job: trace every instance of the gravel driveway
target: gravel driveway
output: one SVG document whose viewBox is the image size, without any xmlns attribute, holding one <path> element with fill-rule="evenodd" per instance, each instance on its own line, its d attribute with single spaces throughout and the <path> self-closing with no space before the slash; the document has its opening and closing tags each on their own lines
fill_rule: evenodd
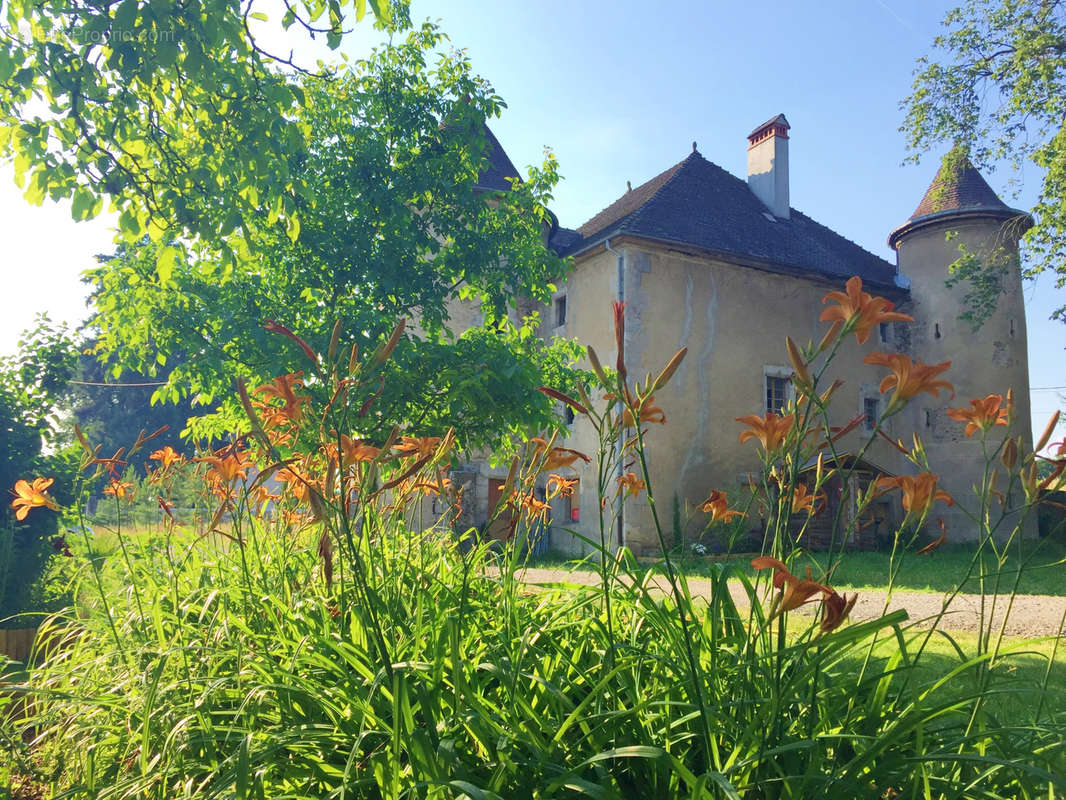
<svg viewBox="0 0 1066 800">
<path fill-rule="evenodd" d="M 1066 634 L 1062 619 L 1066 613 L 1066 597 L 1039 595 L 1019 595 L 1014 598 L 1006 628 L 1007 636 L 1030 637 L 1061 635 Z M 980 595 L 960 594 L 954 597 L 939 625 L 940 629 L 977 632 L 980 622 Z M 906 609 L 912 621 L 930 619 L 940 613 L 946 596 L 938 593 L 899 591 L 893 594 L 887 610 Z M 558 569 L 528 568 L 518 573 L 518 577 L 527 584 L 569 583 L 585 585 L 598 585 L 599 574 L 589 571 L 570 571 Z M 885 611 L 885 591 L 860 592 L 850 618 L 855 621 L 876 618 Z M 712 588 L 711 581 L 690 577 L 687 584 L 693 597 L 709 598 Z M 730 582 L 730 592 L 737 604 L 747 606 L 748 598 L 739 582 Z M 996 632 L 999 628 L 1007 602 L 1006 596 L 997 600 L 994 618 Z M 986 602 L 986 614 L 991 611 L 989 598 Z M 811 604 L 809 613 L 814 613 L 816 604 Z M 660 588 L 666 584 L 660 578 Z"/>
</svg>

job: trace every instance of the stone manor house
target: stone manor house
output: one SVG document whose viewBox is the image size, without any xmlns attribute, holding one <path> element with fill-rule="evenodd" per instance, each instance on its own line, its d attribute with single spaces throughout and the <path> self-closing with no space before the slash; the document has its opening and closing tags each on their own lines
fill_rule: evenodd
<svg viewBox="0 0 1066 800">
<path fill-rule="evenodd" d="M 1006 207 L 971 164 L 940 170 L 912 216 L 888 233 L 897 264 L 889 263 L 789 205 L 789 123 L 779 114 L 749 134 L 747 180 L 730 174 L 693 149 L 682 160 L 624 195 L 575 230 L 554 224 L 547 235 L 548 246 L 573 260 L 573 269 L 558 288 L 551 307 L 541 309 L 542 334 L 575 338 L 612 364 L 614 353 L 610 300 L 627 303 L 626 350 L 631 379 L 657 373 L 680 347 L 688 347 L 688 355 L 669 385 L 655 396 L 668 424 L 648 426 L 650 463 L 662 520 L 669 527 L 674 491 L 680 503 L 701 504 L 712 487 L 739 499 L 759 464 L 755 446 L 739 444 L 737 417 L 781 410 L 792 391 L 785 338 L 819 341 L 828 326 L 818 321 L 824 295 L 857 274 L 868 292 L 889 298 L 915 322 L 882 324 L 861 347 L 851 336 L 836 357 L 834 375 L 845 382 L 833 399 L 839 426 L 860 413 L 878 414 L 885 402 L 877 387 L 886 370 L 861 363 L 868 353 L 901 351 L 928 363 L 953 362 L 944 377 L 955 385 L 956 397 L 921 395 L 887 424 L 888 434 L 909 444 L 912 432 L 921 434 L 942 488 L 965 504 L 982 467 L 979 445 L 963 437 L 963 424 L 947 418 L 945 409 L 967 405 L 968 399 L 1015 389 L 1017 433 L 1031 441 L 1025 317 L 1017 255 L 1017 239 L 1031 222 L 1027 214 Z M 965 287 L 947 288 L 948 266 L 958 258 L 960 245 L 975 254 L 1006 253 L 1009 266 L 996 311 L 977 332 L 959 318 Z M 551 520 L 551 547 L 576 554 L 586 549 L 577 534 L 598 541 L 595 465 L 578 465 L 579 489 L 573 498 L 557 500 Z M 484 524 L 498 497 L 506 472 L 475 461 L 452 476 L 463 484 L 471 523 Z M 614 537 L 640 555 L 658 550 L 645 498 L 628 499 Z M 853 465 L 859 487 L 880 475 L 912 474 L 916 469 L 886 442 L 878 441 Z M 868 546 L 900 516 L 898 492 L 876 501 L 854 546 Z M 478 181 L 488 190 L 506 190 L 517 170 L 490 132 L 490 165 Z M 595 436 L 580 415 L 559 444 L 595 455 Z M 945 520 L 949 537 L 958 540 L 974 534 L 961 512 L 938 504 L 933 515 Z M 841 487 L 829 487 L 822 525 L 830 525 Z M 841 450 L 860 447 L 861 430 L 840 441 Z M 687 536 L 700 532 L 705 516 L 697 511 Z"/>
</svg>

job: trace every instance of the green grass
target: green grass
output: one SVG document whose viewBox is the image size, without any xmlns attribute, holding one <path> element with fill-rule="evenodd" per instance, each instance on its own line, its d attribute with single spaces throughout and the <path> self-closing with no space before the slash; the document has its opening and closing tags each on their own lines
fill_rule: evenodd
<svg viewBox="0 0 1066 800">
<path fill-rule="evenodd" d="M 963 585 L 963 591 L 977 593 L 981 591 L 980 576 L 984 572 L 987 592 L 991 592 L 998 567 L 992 554 L 984 554 L 980 568 L 970 570 L 974 548 L 962 544 L 942 547 L 927 555 L 905 554 L 894 586 L 895 590 L 940 593 L 953 590 L 969 571 L 970 575 Z M 1066 546 L 1044 540 L 1038 543 L 1027 543 L 1006 558 L 998 586 L 1001 593 L 1011 590 L 1021 566 L 1018 593 L 1066 597 Z M 829 582 L 838 589 L 861 590 L 884 590 L 888 582 L 890 559 L 889 553 L 853 551 L 840 556 Z M 698 578 L 708 576 L 720 558 L 687 557 L 679 561 L 680 570 L 689 577 Z M 556 556 L 537 561 L 534 565 L 575 570 L 596 570 L 595 560 L 574 560 Z M 797 575 L 809 564 L 816 580 L 823 575 L 828 563 L 824 552 L 802 555 L 792 566 Z M 755 575 L 748 563 L 750 555 L 726 558 L 750 575 Z"/>
</svg>

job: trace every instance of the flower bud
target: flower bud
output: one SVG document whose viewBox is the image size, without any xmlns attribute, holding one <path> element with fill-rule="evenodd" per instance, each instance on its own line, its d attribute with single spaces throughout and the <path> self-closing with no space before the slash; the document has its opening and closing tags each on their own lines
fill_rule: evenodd
<svg viewBox="0 0 1066 800">
<path fill-rule="evenodd" d="M 1001 456 L 1001 461 L 1008 470 L 1013 470 L 1017 463 L 1019 454 L 1019 448 L 1017 439 L 1013 438 L 1009 438 L 1005 444 Z"/>
</svg>

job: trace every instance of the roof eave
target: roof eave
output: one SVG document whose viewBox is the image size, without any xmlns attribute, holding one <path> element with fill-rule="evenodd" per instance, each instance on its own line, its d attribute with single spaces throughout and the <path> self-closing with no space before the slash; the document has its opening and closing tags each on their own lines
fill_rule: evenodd
<svg viewBox="0 0 1066 800">
<path fill-rule="evenodd" d="M 1020 219 L 1019 236 L 1034 225 L 1034 220 L 1028 212 L 1003 206 L 1003 208 L 985 208 L 951 209 L 910 219 L 892 231 L 887 239 L 889 247 L 897 251 L 900 240 L 906 236 L 923 229 L 940 225 L 945 222 L 962 222 L 981 219 L 999 219 L 1003 220 Z"/>
<path fill-rule="evenodd" d="M 685 254 L 713 259 L 738 266 L 751 268 L 770 273 L 823 281 L 843 280 L 842 276 L 832 275 L 810 268 L 789 266 L 766 260 L 724 251 L 715 251 L 693 245 L 679 240 L 616 231 L 607 236 L 598 236 L 579 249 L 567 254 L 577 263 L 585 258 L 597 255 L 606 250 L 606 242 L 611 239 L 619 239 L 621 244 L 632 242 L 648 242 L 660 245 Z M 872 281 L 865 278 L 863 282 L 874 287 L 895 299 L 903 299 L 909 297 L 910 293 L 908 288 L 901 287 L 891 282 Z"/>
</svg>

